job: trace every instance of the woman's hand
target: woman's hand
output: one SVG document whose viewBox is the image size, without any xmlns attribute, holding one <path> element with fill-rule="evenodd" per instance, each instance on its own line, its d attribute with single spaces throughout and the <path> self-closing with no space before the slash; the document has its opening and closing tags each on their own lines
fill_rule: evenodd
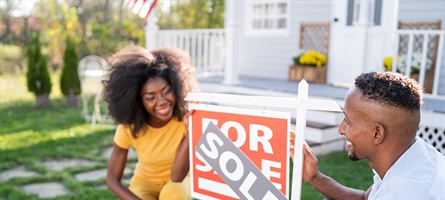
<svg viewBox="0 0 445 200">
<path fill-rule="evenodd" d="M 194 110 L 191 110 L 184 114 L 182 121 L 183 121 L 184 125 L 185 126 L 187 131 L 185 137 L 188 141 L 189 137 L 189 120 L 190 116 L 194 113 Z"/>
</svg>

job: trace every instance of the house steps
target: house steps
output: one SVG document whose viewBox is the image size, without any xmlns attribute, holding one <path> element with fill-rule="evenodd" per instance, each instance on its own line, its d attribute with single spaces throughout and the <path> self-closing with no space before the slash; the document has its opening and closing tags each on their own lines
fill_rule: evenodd
<svg viewBox="0 0 445 200">
<path fill-rule="evenodd" d="M 346 150 L 346 142 L 343 136 L 338 133 L 339 120 L 343 115 L 342 113 L 326 112 L 318 111 L 314 111 L 307 115 L 306 127 L 305 134 L 305 139 L 308 144 L 311 148 L 315 155 L 324 155 L 336 151 L 342 151 Z M 292 116 L 291 121 L 291 127 L 294 131 L 296 128 L 296 118 Z"/>
</svg>

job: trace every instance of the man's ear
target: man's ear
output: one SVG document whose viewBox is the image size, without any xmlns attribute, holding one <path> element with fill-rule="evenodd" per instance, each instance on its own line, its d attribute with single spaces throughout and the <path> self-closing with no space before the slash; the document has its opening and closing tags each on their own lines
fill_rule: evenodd
<svg viewBox="0 0 445 200">
<path fill-rule="evenodd" d="M 373 139 L 374 143 L 375 144 L 377 145 L 382 143 L 385 138 L 386 135 L 386 131 L 383 125 L 379 124 L 375 127 L 375 131 Z"/>
</svg>

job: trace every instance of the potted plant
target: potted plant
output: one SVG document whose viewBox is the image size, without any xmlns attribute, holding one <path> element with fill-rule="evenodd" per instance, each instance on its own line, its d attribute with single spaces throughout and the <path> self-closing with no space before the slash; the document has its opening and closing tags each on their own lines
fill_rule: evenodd
<svg viewBox="0 0 445 200">
<path fill-rule="evenodd" d="M 32 36 L 30 40 L 27 45 L 26 53 L 27 61 L 27 67 L 28 67 L 26 75 L 27 81 L 27 86 L 29 91 L 34 93 L 36 97 L 36 101 L 35 103 L 37 107 L 47 107 L 49 104 L 49 95 L 51 91 L 52 85 L 47 67 L 47 62 L 46 57 L 42 54 L 40 40 L 40 34 L 36 32 Z"/>
<path fill-rule="evenodd" d="M 411 78 L 418 80 L 418 75 L 420 72 L 421 64 L 422 60 L 422 56 L 421 52 L 413 52 L 411 56 L 411 64 L 410 62 L 411 69 L 411 73 L 410 71 Z M 397 68 L 396 71 L 400 73 L 405 74 L 407 66 L 407 54 L 400 56 L 399 55 L 396 64 Z M 385 56 L 383 66 L 384 64 L 384 70 L 386 71 L 390 71 L 392 70 L 393 58 L 391 57 L 386 57 Z M 425 72 L 428 72 L 432 67 L 432 61 L 430 58 L 426 58 L 425 68 Z"/>
<path fill-rule="evenodd" d="M 69 106 L 78 107 L 79 105 L 79 95 L 81 92 L 81 85 L 78 73 L 78 55 L 75 48 L 75 45 L 72 40 L 68 37 L 65 42 L 65 49 L 63 57 L 63 66 L 61 75 L 60 86 L 62 94 L 66 97 L 67 103 Z"/>
<path fill-rule="evenodd" d="M 309 82 L 320 83 L 326 83 L 326 72 L 327 74 L 326 66 L 327 60 L 326 56 L 316 51 L 310 50 L 306 51 L 304 50 L 300 50 L 292 57 L 293 61 L 293 65 L 290 66 L 289 71 L 289 81 L 300 81 L 304 79 Z"/>
</svg>

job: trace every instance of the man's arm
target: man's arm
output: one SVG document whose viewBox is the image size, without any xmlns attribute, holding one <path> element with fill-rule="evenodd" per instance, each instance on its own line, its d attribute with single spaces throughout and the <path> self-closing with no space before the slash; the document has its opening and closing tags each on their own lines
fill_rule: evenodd
<svg viewBox="0 0 445 200">
<path fill-rule="evenodd" d="M 333 199 L 357 199 L 362 200 L 367 198 L 371 190 L 371 187 L 366 191 L 350 188 L 340 184 L 330 177 L 325 175 L 319 171 L 318 166 L 318 160 L 307 143 L 303 143 L 303 156 L 304 154 L 303 163 L 303 179 L 310 184 L 315 188 L 322 194 L 327 197 Z M 290 136 L 291 140 L 290 142 L 292 146 L 290 152 L 291 150 L 292 160 L 293 160 L 294 149 L 293 148 L 295 136 L 295 132 L 291 131 Z"/>
<path fill-rule="evenodd" d="M 349 199 L 353 200 L 354 199 L 360 200 L 367 199 L 367 195 L 366 195 L 365 191 L 351 188 L 344 186 L 337 182 L 333 179 L 321 173 L 320 172 L 318 176 L 309 182 L 308 183 L 310 184 L 326 197 L 333 199 Z"/>
<path fill-rule="evenodd" d="M 303 145 L 303 153 L 304 157 L 303 168 L 303 176 L 304 180 L 310 184 L 326 197 L 333 199 L 351 199 L 351 200 L 355 199 L 360 200 L 367 199 L 367 195 L 365 195 L 365 191 L 351 188 L 345 186 L 337 182 L 330 177 L 325 175 L 318 170 L 318 161 L 311 149 L 305 142 Z M 370 191 L 370 189 L 367 190 Z"/>
</svg>

